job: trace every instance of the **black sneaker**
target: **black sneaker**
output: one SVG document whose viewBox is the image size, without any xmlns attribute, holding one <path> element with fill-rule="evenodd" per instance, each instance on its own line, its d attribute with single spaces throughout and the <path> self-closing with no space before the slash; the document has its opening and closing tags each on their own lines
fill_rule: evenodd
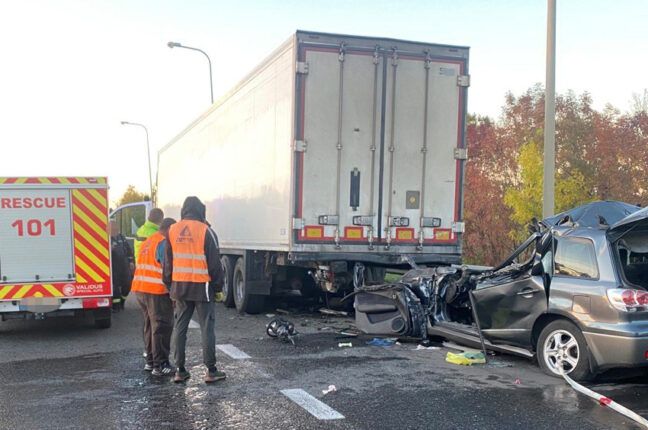
<svg viewBox="0 0 648 430">
<path fill-rule="evenodd" d="M 223 380 L 226 378 L 226 374 L 224 372 L 220 371 L 215 368 L 211 369 L 208 369 L 207 373 L 204 378 L 204 381 L 209 384 L 209 383 L 213 383 L 218 381 Z"/>
<path fill-rule="evenodd" d="M 189 379 L 190 377 L 190 373 L 184 368 L 179 368 L 176 372 L 174 377 L 173 380 L 175 383 L 180 383 L 185 381 Z"/>
<path fill-rule="evenodd" d="M 176 370 L 173 366 L 172 367 L 168 361 L 162 364 L 162 366 L 154 368 L 152 371 L 152 375 L 155 376 L 170 376 L 174 374 Z"/>
</svg>

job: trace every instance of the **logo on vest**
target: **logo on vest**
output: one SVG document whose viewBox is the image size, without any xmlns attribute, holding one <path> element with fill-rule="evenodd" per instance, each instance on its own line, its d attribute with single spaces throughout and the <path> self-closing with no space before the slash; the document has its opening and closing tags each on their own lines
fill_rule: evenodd
<svg viewBox="0 0 648 430">
<path fill-rule="evenodd" d="M 177 242 L 180 243 L 192 243 L 193 239 L 189 226 L 185 226 L 181 231 L 178 237 Z"/>
</svg>

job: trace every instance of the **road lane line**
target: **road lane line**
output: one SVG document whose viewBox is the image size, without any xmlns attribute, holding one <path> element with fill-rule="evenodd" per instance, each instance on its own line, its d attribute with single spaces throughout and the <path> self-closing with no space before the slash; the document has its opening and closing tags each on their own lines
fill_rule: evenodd
<svg viewBox="0 0 648 430">
<path fill-rule="evenodd" d="M 231 344 L 219 344 L 215 346 L 223 352 L 232 358 L 238 360 L 247 359 L 252 358 L 247 354 L 233 345 Z"/>
<path fill-rule="evenodd" d="M 341 414 L 305 391 L 301 389 L 285 389 L 280 392 L 319 420 L 325 420 L 344 419 L 345 417 Z"/>
</svg>

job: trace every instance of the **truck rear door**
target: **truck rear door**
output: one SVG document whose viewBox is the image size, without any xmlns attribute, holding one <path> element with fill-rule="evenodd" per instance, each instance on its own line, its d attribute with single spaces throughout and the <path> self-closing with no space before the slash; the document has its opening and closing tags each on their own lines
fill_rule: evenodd
<svg viewBox="0 0 648 430">
<path fill-rule="evenodd" d="M 296 140 L 296 168 L 295 243 L 319 245 L 319 249 L 373 249 L 377 243 L 390 247 L 422 248 L 431 245 L 458 244 L 458 235 L 453 231 L 461 217 L 461 191 L 465 100 L 467 59 L 438 57 L 422 48 L 418 52 L 400 51 L 386 45 L 356 46 L 351 42 L 337 45 L 300 43 L 298 57 Z"/>
</svg>

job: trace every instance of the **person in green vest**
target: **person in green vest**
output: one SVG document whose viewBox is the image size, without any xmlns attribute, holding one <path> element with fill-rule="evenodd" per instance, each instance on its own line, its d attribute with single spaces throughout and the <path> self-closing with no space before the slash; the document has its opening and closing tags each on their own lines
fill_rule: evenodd
<svg viewBox="0 0 648 430">
<path fill-rule="evenodd" d="M 134 246 L 136 259 L 140 258 L 139 257 L 139 252 L 141 244 L 148 238 L 158 231 L 161 223 L 164 218 L 164 214 L 162 210 L 158 208 L 152 208 L 148 216 L 148 220 L 138 229 L 136 235 L 137 235 Z"/>
</svg>

